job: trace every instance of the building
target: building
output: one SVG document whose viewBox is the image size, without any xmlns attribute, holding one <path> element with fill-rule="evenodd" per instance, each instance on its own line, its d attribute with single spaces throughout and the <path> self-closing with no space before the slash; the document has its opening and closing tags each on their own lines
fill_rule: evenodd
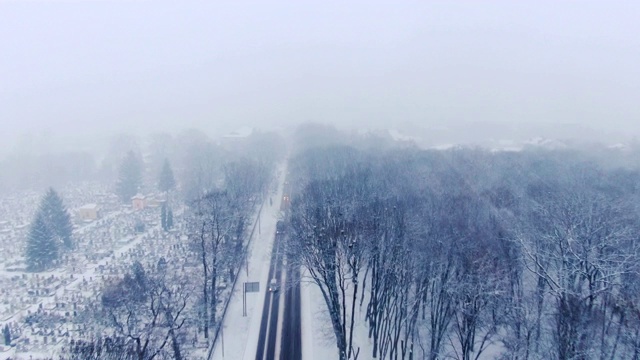
<svg viewBox="0 0 640 360">
<path fill-rule="evenodd" d="M 78 217 L 81 221 L 92 221 L 96 220 L 100 218 L 100 209 L 98 205 L 96 204 L 87 204 L 79 208 L 77 213 Z"/>
<path fill-rule="evenodd" d="M 131 198 L 132 202 L 132 208 L 135 210 L 143 210 L 146 206 L 146 197 L 140 194 L 138 194 Z"/>
</svg>

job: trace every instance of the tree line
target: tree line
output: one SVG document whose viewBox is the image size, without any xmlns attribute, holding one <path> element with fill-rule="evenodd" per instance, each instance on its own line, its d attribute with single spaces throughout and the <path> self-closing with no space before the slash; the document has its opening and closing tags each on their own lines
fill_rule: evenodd
<svg viewBox="0 0 640 360">
<path fill-rule="evenodd" d="M 364 151 L 344 146 L 314 147 L 298 154 L 290 164 L 294 188 L 290 220 L 293 233 L 288 254 L 305 269 L 306 277 L 318 286 L 327 308 L 340 359 L 372 358 L 391 359 L 477 359 L 482 357 L 504 359 L 640 359 L 640 278 L 638 202 L 640 175 L 636 169 L 611 167 L 580 151 L 532 151 L 495 153 L 476 149 L 441 151 L 407 149 Z M 365 328 L 366 338 L 358 337 L 358 328 Z"/>
</svg>

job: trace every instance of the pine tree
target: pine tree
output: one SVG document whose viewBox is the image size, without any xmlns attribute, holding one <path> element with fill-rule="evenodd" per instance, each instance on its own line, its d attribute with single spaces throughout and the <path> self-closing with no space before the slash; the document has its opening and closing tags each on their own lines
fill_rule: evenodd
<svg viewBox="0 0 640 360">
<path fill-rule="evenodd" d="M 134 195 L 136 195 L 141 184 L 142 174 L 142 163 L 134 153 L 133 151 L 129 151 L 121 164 L 119 171 L 119 177 L 116 186 L 116 192 L 123 202 L 129 202 Z"/>
<path fill-rule="evenodd" d="M 43 212 L 39 211 L 31 225 L 27 240 L 26 255 L 26 262 L 29 270 L 34 271 L 43 271 L 51 267 L 58 256 L 58 244 Z"/>
<path fill-rule="evenodd" d="M 161 192 L 167 192 L 175 188 L 175 180 L 173 172 L 169 160 L 165 159 L 162 169 L 159 175 L 158 187 Z"/>
<path fill-rule="evenodd" d="M 71 249 L 73 246 L 72 233 L 73 229 L 70 216 L 61 198 L 53 188 L 49 188 L 40 205 L 39 211 L 43 213 L 47 222 L 49 228 L 56 241 L 66 249 Z"/>
<path fill-rule="evenodd" d="M 161 209 L 161 225 L 163 230 L 166 231 L 167 231 L 168 227 L 167 226 L 167 210 L 166 203 L 163 203 Z"/>
<path fill-rule="evenodd" d="M 6 346 L 10 346 L 11 342 L 11 335 L 10 330 L 7 323 L 3 329 L 4 341 L 4 342 Z"/>
<path fill-rule="evenodd" d="M 167 214 L 166 223 L 167 229 L 169 229 L 173 228 L 173 213 L 171 208 L 169 208 Z"/>
</svg>

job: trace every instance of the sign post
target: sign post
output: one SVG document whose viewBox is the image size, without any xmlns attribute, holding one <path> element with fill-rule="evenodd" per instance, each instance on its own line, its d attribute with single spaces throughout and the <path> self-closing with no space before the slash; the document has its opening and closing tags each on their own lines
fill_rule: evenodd
<svg viewBox="0 0 640 360">
<path fill-rule="evenodd" d="M 244 282 L 243 285 L 243 317 L 247 316 L 246 303 L 246 294 L 248 293 L 255 292 L 259 292 L 259 282 Z"/>
</svg>

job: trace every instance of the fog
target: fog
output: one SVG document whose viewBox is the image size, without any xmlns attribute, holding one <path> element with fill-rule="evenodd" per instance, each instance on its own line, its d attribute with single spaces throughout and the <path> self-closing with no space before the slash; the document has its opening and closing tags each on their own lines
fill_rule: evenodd
<svg viewBox="0 0 640 360">
<path fill-rule="evenodd" d="M 509 137 L 515 127 L 529 136 L 553 136 L 555 124 L 570 125 L 569 135 L 580 128 L 586 133 L 613 137 L 635 135 L 640 132 L 639 83 L 640 46 L 637 2 L 556 1 L 500 2 L 387 2 L 383 1 L 302 3 L 296 2 L 154 2 L 140 1 L 4 2 L 0 2 L 0 135 L 4 154 L 26 133 L 35 133 L 44 138 L 79 140 L 120 132 L 147 133 L 149 129 L 173 132 L 194 126 L 210 134 L 222 134 L 243 125 L 265 128 L 280 128 L 307 121 L 330 123 L 347 128 L 455 128 L 463 140 L 470 138 L 457 123 L 476 123 L 493 137 Z"/>
<path fill-rule="evenodd" d="M 267 359 L 295 360 L 422 359 L 639 359 L 640 345 L 640 43 L 640 2 L 590 1 L 229 1 L 41 0 L 0 2 L 0 360 Z"/>
</svg>

